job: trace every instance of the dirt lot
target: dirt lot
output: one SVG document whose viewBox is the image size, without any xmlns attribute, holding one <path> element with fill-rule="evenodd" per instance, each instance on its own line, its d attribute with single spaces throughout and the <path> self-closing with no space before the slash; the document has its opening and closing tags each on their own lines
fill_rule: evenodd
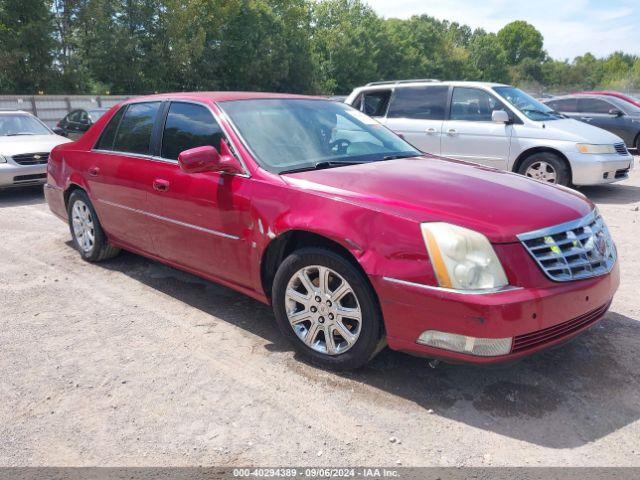
<svg viewBox="0 0 640 480">
<path fill-rule="evenodd" d="M 277 332 L 270 309 L 235 292 L 128 253 L 99 266 L 84 263 L 70 245 L 67 227 L 49 213 L 39 189 L 0 192 L 0 465 L 113 466 L 192 465 L 474 465 L 599 465 L 640 466 L 640 233 L 640 170 L 637 165 L 632 179 L 616 185 L 583 189 L 600 207 L 618 244 L 623 282 L 607 319 L 572 343 L 507 368 L 489 369 L 442 365 L 433 371 L 425 361 L 386 350 L 366 370 L 338 376 L 299 362 Z"/>
</svg>

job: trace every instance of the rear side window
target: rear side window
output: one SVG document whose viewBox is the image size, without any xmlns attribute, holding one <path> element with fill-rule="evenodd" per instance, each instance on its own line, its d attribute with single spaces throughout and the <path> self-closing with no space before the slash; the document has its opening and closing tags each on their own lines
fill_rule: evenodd
<svg viewBox="0 0 640 480">
<path fill-rule="evenodd" d="M 599 99 L 589 98 L 580 98 L 578 101 L 578 111 L 586 113 L 593 113 L 608 114 L 610 110 L 615 108 L 614 106 L 604 101 Z"/>
<path fill-rule="evenodd" d="M 98 142 L 95 148 L 102 150 L 112 150 L 115 137 L 116 133 L 126 107 L 122 107 L 111 119 L 104 129 Z"/>
<path fill-rule="evenodd" d="M 193 148 L 208 145 L 215 147 L 219 152 L 220 142 L 223 136 L 222 130 L 209 110 L 201 105 L 176 102 L 170 104 L 163 135 L 161 157 L 176 160 L 180 152 Z"/>
<path fill-rule="evenodd" d="M 567 98 L 569 99 L 553 100 L 545 103 L 550 107 L 558 112 L 574 113 L 578 111 L 578 100 L 575 98 Z"/>
<path fill-rule="evenodd" d="M 429 86 L 427 87 L 410 87 L 398 88 L 395 90 L 387 116 L 393 118 L 404 118 L 434 120 L 444 120 L 448 89 L 448 86 Z"/>
<path fill-rule="evenodd" d="M 117 132 L 113 148 L 116 151 L 146 155 L 149 154 L 151 135 L 155 121 L 161 102 L 150 102 L 146 103 L 131 104 L 128 106 Z"/>
<path fill-rule="evenodd" d="M 450 119 L 452 120 L 475 121 L 492 121 L 492 111 L 504 109 L 504 107 L 498 99 L 486 91 L 475 88 L 462 88 L 456 87 L 453 92 Z"/>
<path fill-rule="evenodd" d="M 380 91 L 375 91 L 364 93 L 362 99 L 363 104 L 356 108 L 358 108 L 369 116 L 377 117 L 381 117 L 385 115 L 391 94 L 391 90 L 382 90 Z"/>
</svg>

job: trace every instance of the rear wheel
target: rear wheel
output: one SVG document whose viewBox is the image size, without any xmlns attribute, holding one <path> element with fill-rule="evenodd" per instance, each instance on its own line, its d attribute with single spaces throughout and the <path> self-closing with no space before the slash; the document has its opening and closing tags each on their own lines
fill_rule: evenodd
<svg viewBox="0 0 640 480">
<path fill-rule="evenodd" d="M 70 231 L 75 247 L 79 252 L 82 258 L 90 262 L 96 262 L 111 258 L 118 254 L 120 250 L 110 245 L 102 228 L 92 204 L 87 194 L 82 190 L 76 190 L 69 196 L 68 209 L 68 215 Z"/>
<path fill-rule="evenodd" d="M 537 180 L 548 183 L 569 186 L 571 179 L 570 169 L 566 161 L 557 155 L 549 152 L 536 153 L 526 158 L 519 167 L 518 173 Z"/>
<path fill-rule="evenodd" d="M 311 361 L 324 367 L 341 370 L 356 369 L 371 360 L 379 350 L 382 336 L 382 317 L 373 291 L 363 274 L 348 261 L 332 251 L 318 248 L 305 248 L 295 252 L 285 259 L 278 269 L 274 280 L 272 296 L 275 315 L 280 329 L 298 351 Z"/>
</svg>

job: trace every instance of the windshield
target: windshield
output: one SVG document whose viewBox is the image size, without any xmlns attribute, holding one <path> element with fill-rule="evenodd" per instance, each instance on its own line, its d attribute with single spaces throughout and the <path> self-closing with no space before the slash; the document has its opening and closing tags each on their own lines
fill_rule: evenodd
<svg viewBox="0 0 640 480">
<path fill-rule="evenodd" d="M 270 171 L 280 173 L 317 167 L 326 168 L 356 163 L 386 160 L 393 158 L 422 155 L 418 151 L 378 122 L 346 104 L 323 100 L 303 99 L 258 99 L 219 102 L 222 108 L 230 118 L 261 166 Z"/>
<path fill-rule="evenodd" d="M 36 135 L 48 135 L 52 133 L 47 127 L 34 117 L 22 114 L 12 115 L 2 114 L 4 115 L 0 115 L 0 136 Z"/>
<path fill-rule="evenodd" d="M 514 87 L 494 87 L 494 90 L 513 106 L 530 119 L 536 121 L 543 121 L 556 120 L 564 117 L 550 108 L 519 89 Z"/>
</svg>

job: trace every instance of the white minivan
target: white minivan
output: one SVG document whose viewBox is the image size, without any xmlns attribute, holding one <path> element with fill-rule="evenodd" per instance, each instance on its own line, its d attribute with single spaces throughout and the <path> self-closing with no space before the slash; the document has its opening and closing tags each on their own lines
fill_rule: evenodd
<svg viewBox="0 0 640 480">
<path fill-rule="evenodd" d="M 421 151 L 519 173 L 546 182 L 567 185 L 586 185 L 615 182 L 627 178 L 634 161 L 621 138 L 604 130 L 563 116 L 517 88 L 502 84 L 478 82 L 443 82 L 432 80 L 408 80 L 404 81 L 376 82 L 355 89 L 344 101 L 375 119 L 403 137 Z"/>
</svg>

